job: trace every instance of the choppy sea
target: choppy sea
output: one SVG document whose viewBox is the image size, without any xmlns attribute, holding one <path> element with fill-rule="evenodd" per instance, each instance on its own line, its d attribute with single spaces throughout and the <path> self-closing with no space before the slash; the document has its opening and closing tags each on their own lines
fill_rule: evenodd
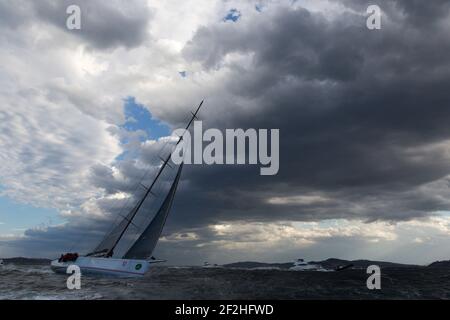
<svg viewBox="0 0 450 320">
<path fill-rule="evenodd" d="M 381 283 L 381 290 L 368 290 L 366 284 L 368 276 L 365 269 L 355 269 L 338 272 L 294 271 L 270 269 L 264 270 L 188 267 L 156 267 L 142 279 L 128 279 L 81 277 L 81 290 L 68 290 L 66 285 L 67 277 L 53 273 L 48 266 L 38 265 L 7 265 L 0 268 L 0 299 L 66 300 L 93 299 L 187 299 L 195 300 L 206 299 L 450 299 L 450 269 L 414 268 L 390 268 L 382 270 Z"/>
</svg>

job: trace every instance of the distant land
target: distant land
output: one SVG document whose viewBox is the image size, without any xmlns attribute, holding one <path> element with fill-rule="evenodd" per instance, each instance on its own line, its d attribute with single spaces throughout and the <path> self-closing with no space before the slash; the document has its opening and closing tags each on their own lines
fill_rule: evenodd
<svg viewBox="0 0 450 320">
<path fill-rule="evenodd" d="M 14 257 L 16 258 L 4 258 L 3 260 L 5 264 L 9 264 L 26 265 L 45 265 L 50 263 L 51 261 L 50 259 L 34 258 Z"/>
<path fill-rule="evenodd" d="M 245 262 L 239 262 L 221 265 L 224 267 L 229 268 L 242 268 L 246 269 L 263 268 L 272 268 L 287 269 L 291 268 L 294 264 L 292 262 L 288 263 L 270 263 L 256 262 L 249 261 Z"/>
<path fill-rule="evenodd" d="M 440 261 L 433 262 L 427 266 L 423 265 L 419 265 L 395 263 L 383 261 L 361 260 L 347 260 L 332 258 L 321 261 L 310 261 L 307 263 L 317 265 L 325 269 L 335 269 L 339 267 L 350 265 L 354 268 L 360 269 L 365 268 L 371 265 L 377 265 L 383 268 L 421 268 L 425 267 L 434 268 L 450 268 L 450 260 Z M 222 265 L 222 267 L 229 268 L 241 268 L 245 269 L 268 268 L 288 269 L 294 266 L 294 262 L 278 263 L 267 263 L 261 262 L 248 261 L 244 262 L 236 262 Z M 50 259 L 36 258 L 14 257 L 16 258 L 3 258 L 4 264 L 29 265 L 48 265 L 51 261 Z"/>
<path fill-rule="evenodd" d="M 392 267 L 396 268 L 407 267 L 405 268 L 412 267 L 424 267 L 419 265 L 406 264 L 387 262 L 382 261 L 360 260 L 346 260 L 331 258 L 323 261 L 312 262 L 314 261 L 308 263 L 312 264 L 316 264 L 321 266 L 326 269 L 334 269 L 340 266 L 352 264 L 356 268 L 362 268 L 366 269 L 369 265 L 377 265 L 381 268 L 385 268 Z"/>
<path fill-rule="evenodd" d="M 429 265 L 429 267 L 438 268 L 450 268 L 450 260 L 445 260 L 447 261 L 439 261 L 433 262 L 433 263 Z"/>
<path fill-rule="evenodd" d="M 335 269 L 343 266 L 352 265 L 353 268 L 364 269 L 371 265 L 377 265 L 383 268 L 412 268 L 435 267 L 441 267 L 450 268 L 450 260 L 446 261 L 440 261 L 434 262 L 427 266 L 421 265 L 405 264 L 388 262 L 382 261 L 360 260 L 347 260 L 332 258 L 326 260 L 320 261 L 310 261 L 307 263 L 317 265 L 325 269 Z M 263 268 L 270 268 L 289 269 L 295 265 L 292 263 L 269 263 L 246 261 L 248 262 L 239 262 L 227 264 L 223 265 L 223 267 L 232 268 L 242 268 L 246 269 Z"/>
</svg>

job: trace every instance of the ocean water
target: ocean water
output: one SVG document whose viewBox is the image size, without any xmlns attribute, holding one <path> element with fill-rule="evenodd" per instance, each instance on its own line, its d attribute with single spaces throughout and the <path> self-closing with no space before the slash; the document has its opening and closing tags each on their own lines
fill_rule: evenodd
<svg viewBox="0 0 450 320">
<path fill-rule="evenodd" d="M 0 268 L 0 299 L 66 300 L 93 299 L 187 299 L 195 300 L 206 299 L 450 299 L 450 269 L 414 268 L 387 268 L 382 271 L 381 290 L 368 290 L 366 286 L 367 275 L 365 269 L 336 272 L 294 271 L 270 269 L 264 270 L 188 267 L 156 267 L 143 278 L 137 279 L 98 278 L 82 276 L 82 290 L 68 290 L 66 286 L 67 276 L 53 273 L 48 266 L 29 266 L 7 265 Z"/>
</svg>

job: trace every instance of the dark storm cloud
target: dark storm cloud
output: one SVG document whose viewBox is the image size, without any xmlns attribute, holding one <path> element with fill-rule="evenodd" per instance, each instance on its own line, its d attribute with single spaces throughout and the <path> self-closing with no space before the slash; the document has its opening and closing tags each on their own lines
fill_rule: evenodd
<svg viewBox="0 0 450 320">
<path fill-rule="evenodd" d="M 6 246 L 13 250 L 16 256 L 57 258 L 60 253 L 70 250 L 75 250 L 84 254 L 89 252 L 94 248 L 94 244 L 99 242 L 104 237 L 104 233 L 109 230 L 105 226 L 105 222 L 91 218 L 88 222 L 80 220 L 72 220 L 70 224 L 39 229 L 31 229 L 27 230 L 22 238 L 15 240 L 6 240 L 0 241 L 0 246 Z"/>
<path fill-rule="evenodd" d="M 89 43 L 94 48 L 104 49 L 122 46 L 129 48 L 137 47 L 146 40 L 148 36 L 147 31 L 149 21 L 151 17 L 151 13 L 145 1 L 136 0 L 124 2 L 91 0 L 65 0 L 61 1 L 47 0 L 34 2 L 35 9 L 39 17 L 51 23 L 62 30 L 74 35 L 80 37 Z M 71 5 L 78 5 L 81 10 L 81 30 L 71 31 L 67 30 L 66 21 L 69 15 L 66 12 L 67 7 Z M 121 3 L 121 7 L 116 5 Z"/>
<path fill-rule="evenodd" d="M 280 128 L 280 172 L 276 177 L 260 176 L 258 167 L 238 166 L 186 167 L 174 207 L 174 213 L 169 220 L 167 232 L 232 220 L 263 221 L 296 220 L 318 221 L 323 219 L 342 218 L 374 220 L 405 220 L 428 215 L 434 211 L 449 209 L 447 176 L 450 172 L 445 140 L 449 139 L 450 97 L 446 89 L 450 83 L 448 50 L 450 45 L 446 30 L 437 29 L 431 38 L 421 27 L 406 24 L 407 16 L 399 20 L 385 21 L 381 31 L 369 31 L 366 27 L 363 6 L 354 6 L 362 15 L 343 13 L 330 21 L 320 14 L 301 9 L 279 9 L 274 14 L 241 27 L 237 24 L 221 24 L 200 28 L 184 49 L 185 58 L 202 63 L 211 72 L 228 67 L 231 73 L 224 83 L 225 90 L 241 102 L 222 106 L 230 109 L 224 117 L 216 117 L 208 111 L 208 102 L 203 111 L 205 126 L 224 128 Z M 124 161 L 117 167 L 126 181 L 115 178 L 108 168 L 94 167 L 93 183 L 112 193 L 118 191 L 129 192 L 143 168 L 137 170 L 135 161 Z M 230 53 L 251 54 L 253 58 L 250 68 L 224 64 L 224 57 Z M 323 201 L 307 203 L 296 201 L 295 196 L 321 196 Z M 144 147 L 140 159 L 150 164 L 156 149 L 147 152 Z M 245 113 L 248 101 L 257 101 L 258 109 Z M 276 197 L 286 197 L 286 203 L 269 201 Z"/>
<path fill-rule="evenodd" d="M 253 168 L 193 168 L 189 176 L 191 183 L 188 196 L 180 195 L 178 201 L 192 204 L 191 221 L 222 219 L 292 219 L 355 218 L 400 220 L 427 215 L 432 211 L 449 209 L 450 204 L 445 198 L 448 188 L 446 177 L 450 172 L 450 165 L 445 145 L 438 145 L 450 137 L 450 95 L 446 89 L 450 84 L 450 66 L 448 29 L 434 27 L 432 36 L 425 27 L 448 14 L 448 3 L 435 3 L 421 11 L 424 2 L 387 2 L 389 19 L 384 19 L 381 31 L 368 31 L 364 14 L 367 6 L 345 2 L 362 15 L 345 13 L 330 19 L 303 9 L 281 9 L 271 17 L 266 17 L 244 26 L 224 24 L 200 28 L 183 51 L 187 59 L 200 62 L 208 69 L 221 69 L 227 54 L 236 53 L 253 55 L 252 65 L 248 69 L 227 65 L 232 70 L 225 88 L 243 101 L 239 108 L 246 108 L 246 98 L 259 102 L 259 108 L 249 116 L 239 112 L 237 118 L 212 119 L 208 125 L 223 127 L 232 123 L 233 127 L 252 128 L 281 128 L 280 173 L 274 177 L 259 177 Z M 297 195 L 319 193 L 331 198 L 331 202 L 308 205 L 268 205 L 266 200 L 275 196 Z M 403 9 L 403 15 L 394 14 L 394 7 Z"/>
<path fill-rule="evenodd" d="M 428 2 L 417 0 L 403 1 L 393 0 L 375 1 L 353 0 L 342 0 L 343 3 L 361 12 L 365 12 L 366 8 L 370 5 L 374 5 L 375 4 L 380 6 L 384 12 L 388 13 L 389 17 L 403 18 L 405 23 L 415 25 L 413 26 L 423 28 L 430 27 L 436 27 L 442 20 L 446 18 L 450 11 L 450 3 L 445 0 L 439 0 Z"/>
</svg>

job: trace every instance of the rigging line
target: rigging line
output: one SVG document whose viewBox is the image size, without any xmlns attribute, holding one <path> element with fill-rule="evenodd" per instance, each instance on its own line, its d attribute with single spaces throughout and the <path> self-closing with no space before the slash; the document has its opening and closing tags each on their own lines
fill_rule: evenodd
<svg viewBox="0 0 450 320">
<path fill-rule="evenodd" d="M 147 199 L 145 212 L 151 212 L 155 211 L 156 213 L 155 215 L 143 215 L 142 210 L 137 213 L 133 221 L 135 225 L 135 230 L 133 230 L 133 234 L 130 238 L 124 235 L 123 239 L 132 240 L 126 252 L 131 248 L 148 226 L 156 216 L 156 215 L 163 202 L 155 201 L 149 203 Z M 172 187 L 169 185 L 165 185 L 167 177 L 166 176 L 167 171 L 168 170 L 164 171 L 159 180 L 159 183 L 155 184 L 152 191 L 150 193 L 155 197 L 152 200 L 158 197 L 155 193 L 159 195 L 160 193 L 164 193 Z M 172 171 L 170 171 L 170 176 L 172 176 Z M 136 227 L 137 224 L 140 227 Z M 176 174 L 175 176 L 171 178 L 175 178 Z"/>
<path fill-rule="evenodd" d="M 141 207 L 148 196 L 152 190 L 153 187 L 162 173 L 162 172 L 167 165 L 171 158 L 171 154 L 169 154 L 161 167 L 158 172 L 151 185 L 146 191 L 144 196 L 139 202 L 132 215 L 130 219 L 123 230 L 118 238 L 115 242 L 111 249 L 107 252 L 107 257 L 111 257 L 115 248 L 118 244 Z M 184 135 L 187 131 L 191 125 L 193 121 L 197 118 L 198 113 L 200 110 L 204 102 L 204 99 L 198 107 L 193 116 L 186 127 L 185 131 L 178 141 L 176 145 L 178 146 L 183 139 Z"/>
<path fill-rule="evenodd" d="M 148 188 L 144 183 L 149 173 L 152 171 L 153 167 L 144 170 L 144 173 L 140 178 L 136 184 L 134 190 L 131 192 L 132 198 L 138 198 L 137 195 L 137 190 L 141 187 L 145 190 L 149 189 Z M 129 197 L 126 202 L 124 206 L 123 205 L 121 209 L 118 216 L 116 218 L 112 227 L 105 238 L 108 236 L 111 236 L 110 232 L 112 231 L 117 224 L 116 224 L 118 220 L 120 217 L 124 218 L 123 213 L 124 209 L 130 209 L 129 203 L 131 199 Z M 164 150 L 171 142 L 170 140 L 167 140 L 161 148 L 158 154 L 162 153 Z M 156 193 L 152 191 L 149 193 L 155 197 L 157 197 Z M 156 160 L 156 155 L 154 155 L 152 161 Z M 139 229 L 137 226 L 132 223 L 137 229 Z M 135 202 L 135 206 L 137 203 L 139 202 Z M 128 222 L 128 219 L 124 219 L 127 220 Z M 118 233 L 113 233 L 116 234 Z"/>
<path fill-rule="evenodd" d="M 118 225 L 119 218 L 123 217 L 123 213 L 125 209 L 132 207 L 133 206 L 130 206 L 131 199 L 134 198 L 135 194 L 139 187 L 139 183 L 134 186 L 134 188 L 132 187 L 129 193 L 131 196 L 126 199 L 125 203 L 121 206 L 117 205 L 118 209 L 120 208 L 119 212 L 118 213 L 115 217 L 100 243 L 104 242 L 106 239 L 112 235 L 117 234 L 115 233 L 113 234 L 111 233 Z M 109 212 L 116 209 L 115 204 L 114 206 L 115 203 L 119 204 L 120 199 L 115 198 L 117 199 L 113 199 L 113 202 L 109 204 L 105 211 Z M 145 172 L 141 179 L 139 180 L 142 182 L 148 172 Z M 95 252 L 95 247 L 92 251 L 90 252 Z"/>
<path fill-rule="evenodd" d="M 204 102 L 204 99 L 200 104 L 195 112 L 196 113 L 192 113 L 192 117 L 185 129 L 185 131 L 181 137 L 179 137 L 179 139 L 176 145 L 177 147 L 179 144 L 183 139 L 184 135 L 186 132 L 190 127 L 192 123 L 195 119 L 197 119 L 198 112 L 199 112 Z"/>
<path fill-rule="evenodd" d="M 107 255 L 109 257 L 111 257 L 115 248 L 118 244 L 127 230 L 136 215 L 143 204 L 147 197 L 150 193 L 154 185 L 161 174 L 167 163 L 170 159 L 170 157 L 169 156 L 163 165 L 160 169 L 155 179 L 152 184 L 145 193 L 144 197 L 138 202 L 138 205 L 132 210 L 134 211 L 131 217 L 127 222 L 125 228 L 121 231 L 120 235 L 112 247 L 109 251 Z"/>
<path fill-rule="evenodd" d="M 103 238 L 102 238 L 101 242 L 105 241 L 109 237 L 118 233 L 111 233 L 118 224 L 119 218 L 123 216 L 125 209 L 129 209 L 133 207 L 129 204 L 133 198 L 137 198 L 137 191 L 141 185 L 146 189 L 148 188 L 143 184 L 151 169 L 147 168 L 144 173 L 130 193 L 131 197 L 128 197 L 124 204 L 120 208 L 120 210 Z M 162 154 L 167 147 L 171 142 L 169 138 L 163 145 L 157 154 Z M 108 211 L 116 207 L 112 203 Z M 152 158 L 152 162 L 157 159 L 155 154 Z M 154 196 L 156 196 L 154 192 L 149 192 Z M 120 200 L 115 199 L 117 203 Z M 75 246 L 77 242 L 72 245 Z M 94 251 L 96 250 L 91 250 Z"/>
<path fill-rule="evenodd" d="M 125 210 L 134 207 L 130 204 L 133 198 L 137 198 L 137 191 L 141 185 L 146 188 L 143 184 L 151 169 L 146 169 L 143 174 L 139 179 L 137 184 L 131 190 L 130 195 L 122 206 L 118 205 L 116 209 L 120 209 L 117 215 L 116 215 L 104 237 L 101 239 L 101 243 L 113 235 L 119 234 L 119 232 L 113 233 L 114 228 L 118 226 L 119 219 L 124 218 L 123 214 Z M 121 199 L 113 199 L 113 202 L 109 204 L 105 211 L 107 212 L 112 210 L 116 210 L 115 203 L 119 204 Z M 74 240 L 69 251 L 71 252 L 74 248 L 80 244 L 81 238 L 78 240 Z M 167 140 L 163 145 L 158 153 L 162 153 L 167 147 L 167 145 L 171 144 L 171 140 Z M 135 224 L 131 223 L 135 228 L 139 230 L 139 229 Z M 155 193 L 151 192 L 149 193 L 156 197 Z M 154 155 L 152 160 L 156 160 L 156 156 Z M 82 239 L 85 239 L 84 235 Z M 91 250 L 92 252 L 96 250 Z M 137 202 L 134 203 L 137 204 Z"/>
<path fill-rule="evenodd" d="M 133 210 L 134 212 L 125 227 L 122 231 L 120 235 L 112 247 L 109 251 L 107 255 L 109 257 L 113 255 L 113 251 L 127 230 L 129 226 L 138 212 L 142 206 L 144 202 L 152 190 L 154 186 L 158 179 L 161 175 L 168 162 L 170 161 L 171 155 L 169 155 L 159 170 L 156 177 L 155 178 L 151 185 L 147 190 L 145 193 L 144 197 L 139 201 L 137 207 Z"/>
<path fill-rule="evenodd" d="M 104 241 L 113 234 L 111 233 L 118 225 L 119 218 L 123 217 L 122 213 L 123 213 L 126 208 L 131 208 L 130 204 L 131 200 L 138 189 L 139 185 L 136 185 L 133 190 L 132 188 L 131 195 L 133 196 L 127 198 L 125 202 L 121 207 L 120 205 L 120 209 L 113 222 L 112 222 L 110 227 L 105 235 L 102 239 L 100 243 Z M 114 203 L 111 204 L 107 206 L 110 207 L 105 211 L 111 211 L 114 207 L 115 209 Z M 119 203 L 119 199 L 113 199 L 114 201 L 113 202 Z M 96 251 L 94 250 L 96 249 L 92 250 L 90 251 Z"/>
</svg>

